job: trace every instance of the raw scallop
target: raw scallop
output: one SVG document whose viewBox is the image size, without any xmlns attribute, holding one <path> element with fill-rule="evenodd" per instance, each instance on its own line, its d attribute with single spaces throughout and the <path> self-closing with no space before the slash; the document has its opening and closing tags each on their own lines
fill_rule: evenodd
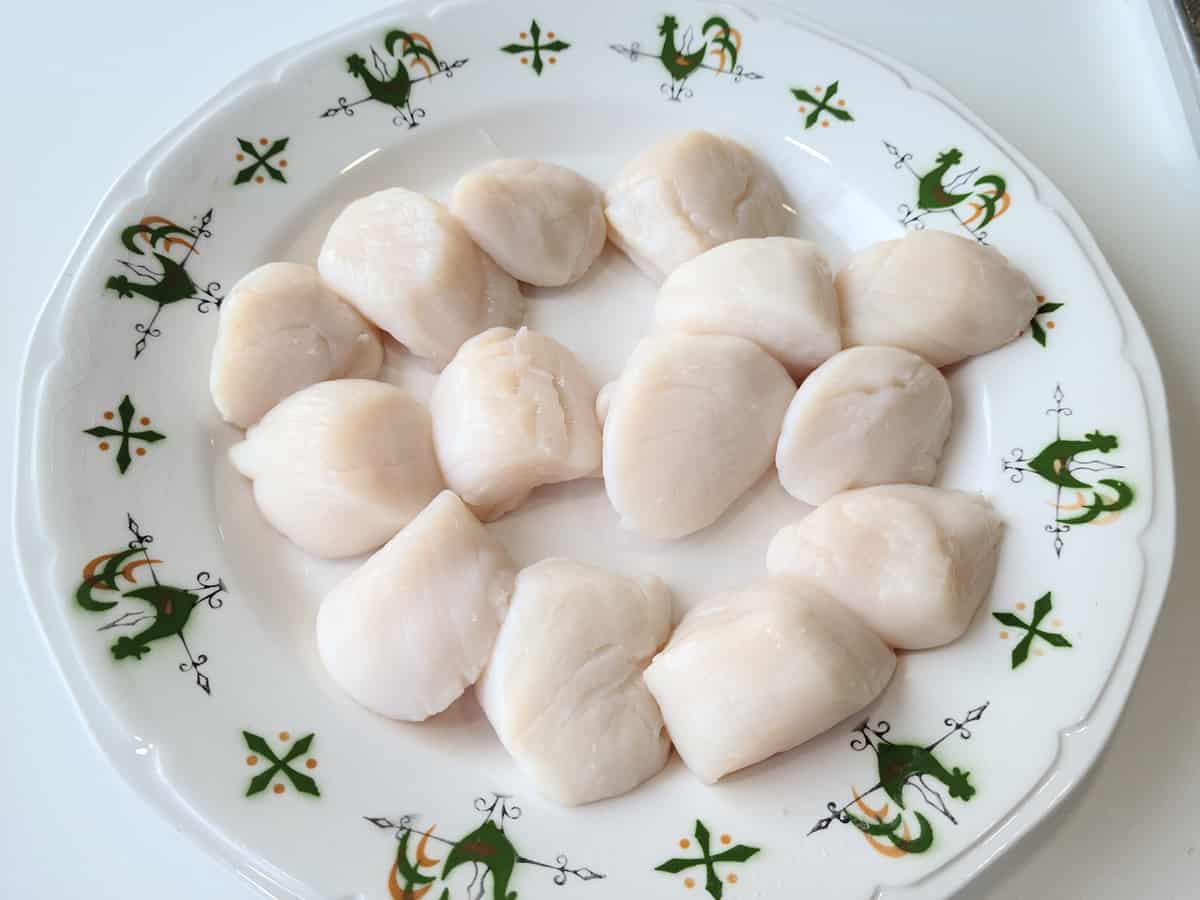
<svg viewBox="0 0 1200 900">
<path fill-rule="evenodd" d="M 905 350 L 886 347 L 856 347 L 838 353 L 814 371 L 801 385 L 787 410 L 776 454 L 776 465 L 782 485 L 794 498 L 816 506 L 840 491 L 877 484 L 900 483 L 930 484 L 951 428 L 951 393 L 943 374 L 920 357 Z"/>
<path fill-rule="evenodd" d="M 868 626 L 894 648 L 923 649 L 948 643 L 963 635 L 994 579 L 1003 524 L 986 499 L 976 494 L 915 485 L 881 485 L 836 495 L 799 522 L 782 528 L 768 546 L 767 565 L 770 574 L 799 576 L 819 585 L 861 616 Z"/>
<path fill-rule="evenodd" d="M 381 382 L 347 379 L 314 384 L 285 399 L 247 432 L 245 440 L 230 449 L 230 459 L 239 472 L 254 481 L 254 496 L 263 517 L 276 529 L 309 553 L 328 558 L 351 556 L 378 548 L 405 526 L 445 486 L 435 458 L 429 413 L 403 389 Z"/>
<path fill-rule="evenodd" d="M 597 407 L 603 415 L 603 468 L 606 491 L 624 526 L 654 538 L 677 538 L 710 525 L 770 467 L 784 414 L 796 387 L 781 364 L 749 340 L 728 336 L 670 334 L 644 339 L 637 345 L 618 382 L 602 390 Z"/>
<path fill-rule="evenodd" d="M 801 378 L 841 349 L 838 303 L 829 267 L 813 242 L 784 237 L 738 239 L 716 247 L 680 265 L 667 277 L 658 294 L 654 318 L 659 331 L 734 335 L 752 340 L 781 362 L 794 377 Z"/>
<path fill-rule="evenodd" d="M 417 355 L 442 368 L 466 339 L 494 325 L 518 325 L 524 316 L 524 301 L 516 282 L 475 245 L 464 228 L 442 205 L 421 194 L 398 187 L 369 195 L 347 205 L 331 226 L 319 254 L 318 269 L 325 280 L 368 318 Z"/>
<path fill-rule="evenodd" d="M 607 239 L 602 193 L 576 172 L 551 163 L 525 159 L 505 159 L 483 165 L 467 173 L 456 183 L 450 204 L 451 211 L 461 220 L 472 237 L 504 270 L 520 281 L 539 286 L 561 286 L 579 280 L 600 253 Z"/>
<path fill-rule="evenodd" d="M 477 687 L 478 700 L 506 748 L 545 795 L 563 804 L 579 805 L 625 793 L 660 771 L 671 751 L 658 707 L 642 680 L 642 672 L 653 655 L 667 640 L 671 624 L 671 594 L 659 578 L 629 579 L 568 559 L 547 559 L 519 572 L 509 611 L 487 668 Z"/>
<path fill-rule="evenodd" d="M 975 240 L 932 229 L 908 233 L 904 238 L 874 244 L 856 254 L 834 279 L 841 305 L 845 346 L 886 345 L 908 349 L 939 368 L 993 349 L 1015 339 L 1028 326 L 1039 304 L 1029 280 L 996 250 Z"/>
<path fill-rule="evenodd" d="M 670 735 L 685 764 L 705 783 L 714 783 L 725 775 L 803 743 L 865 707 L 881 693 L 895 670 L 895 655 L 855 615 L 818 588 L 790 579 L 773 578 L 744 589 L 716 596 L 685 614 L 666 648 L 654 658 L 643 678 L 660 707 Z"/>
<path fill-rule="evenodd" d="M 475 681 L 487 662 L 507 610 L 515 576 L 514 566 L 507 553 L 451 491 L 443 491 L 405 528 L 327 595 L 317 614 L 316 631 L 319 654 L 332 679 L 362 706 L 391 718 L 418 722 L 445 709 Z"/>
<path fill-rule="evenodd" d="M 436 452 L 448 485 L 485 521 L 493 520 L 518 506 L 535 486 L 593 475 L 601 463 L 601 433 L 595 417 L 596 388 L 575 356 L 556 340 L 523 328 L 519 331 L 496 327 L 468 340 L 438 378 L 431 401 Z"/>
<path fill-rule="evenodd" d="M 278 261 L 261 266 L 238 280 L 222 304 L 209 382 L 214 403 L 225 420 L 246 429 L 280 401 L 300 389 L 317 382 L 341 378 L 375 378 L 383 362 L 383 350 L 377 330 L 327 286 L 312 267 Z"/>
<path fill-rule="evenodd" d="M 740 238 L 776 236 L 786 231 L 787 219 L 782 188 L 774 175 L 758 162 L 747 148 L 729 139 L 703 131 L 694 130 L 659 141 L 627 164 L 606 192 L 606 211 L 610 239 L 652 278 L 659 282 L 679 265 L 717 245 Z"/>
</svg>

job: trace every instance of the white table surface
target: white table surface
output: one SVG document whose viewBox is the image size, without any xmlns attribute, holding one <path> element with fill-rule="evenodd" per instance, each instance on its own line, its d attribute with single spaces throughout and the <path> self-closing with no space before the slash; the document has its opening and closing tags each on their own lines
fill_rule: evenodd
<svg viewBox="0 0 1200 900">
<path fill-rule="evenodd" d="M 1054 814 L 961 894 L 963 900 L 1014 898 L 1194 898 L 1200 896 L 1200 722 L 1195 699 L 1200 692 L 1200 552 L 1200 491 L 1195 468 L 1200 444 L 1200 161 L 1187 140 L 1177 97 L 1169 89 L 1144 4 L 1168 0 L 1012 0 L 1004 4 L 923 0 L 790 0 L 789 4 L 816 21 L 910 63 L 942 83 L 1043 169 L 1081 212 L 1141 314 L 1164 369 L 1173 427 L 1179 502 L 1179 549 L 1172 587 L 1140 677 L 1113 740 L 1090 777 Z M 109 183 L 157 137 L 257 60 L 379 7 L 371 0 L 292 4 L 262 0 L 210 0 L 206 3 L 62 0 L 7 6 L 0 60 L 0 381 L 11 386 L 2 411 L 11 423 L 26 338 L 64 259 Z M 0 559 L 0 582 L 8 586 L 0 608 L 0 894 L 6 898 L 239 900 L 260 895 L 189 843 L 118 780 L 89 741 L 44 646 L 8 559 Z M 0 463 L 12 469 L 12 441 L 0 443 Z"/>
</svg>

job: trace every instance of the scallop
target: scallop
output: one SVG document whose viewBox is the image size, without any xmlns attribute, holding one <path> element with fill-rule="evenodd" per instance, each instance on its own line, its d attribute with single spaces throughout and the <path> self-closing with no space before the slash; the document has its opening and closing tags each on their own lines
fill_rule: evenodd
<svg viewBox="0 0 1200 900">
<path fill-rule="evenodd" d="M 316 620 L 317 644 L 321 660 L 332 679 L 359 704 L 385 717 L 419 722 L 445 709 L 476 681 L 487 662 L 508 609 L 516 572 L 507 552 L 451 491 L 442 491 L 410 523 L 324 598 Z"/>
<path fill-rule="evenodd" d="M 949 386 L 941 372 L 912 352 L 890 347 L 856 347 L 840 352 L 816 369 L 802 384 L 789 405 L 776 453 L 776 465 L 782 485 L 794 498 L 816 506 L 839 492 L 866 486 L 890 483 L 931 484 L 950 430 L 952 401 Z"/>
<path fill-rule="evenodd" d="M 813 242 L 785 237 L 736 239 L 707 251 L 679 266 L 669 275 L 659 291 L 654 311 L 657 330 L 704 334 L 729 334 L 752 340 L 781 362 L 795 378 L 801 378 L 841 349 L 839 311 L 830 268 Z"/>
<path fill-rule="evenodd" d="M 841 305 L 845 345 L 888 345 L 910 350 L 939 368 L 996 348 L 1018 337 L 1036 313 L 1038 302 L 1029 280 L 998 251 L 975 240 L 932 229 L 908 233 L 904 238 L 876 243 L 857 253 L 834 279 Z"/>
<path fill-rule="evenodd" d="M 465 340 L 494 325 L 518 325 L 524 317 L 524 301 L 516 281 L 476 246 L 463 226 L 440 204 L 424 195 L 398 187 L 368 195 L 348 205 L 332 224 L 319 253 L 318 268 L 323 278 L 360 312 L 419 357 L 428 359 L 439 369 L 446 364 Z"/>
<path fill-rule="evenodd" d="M 891 646 L 906 649 L 924 649 L 949 643 L 964 633 L 994 581 L 1003 523 L 985 498 L 975 494 L 917 485 L 883 485 L 837 494 L 799 522 L 782 528 L 768 546 L 767 567 L 770 574 L 802 577 L 827 590 L 858 615 Z"/>
<path fill-rule="evenodd" d="M 383 349 L 377 330 L 322 282 L 315 269 L 295 263 L 277 262 L 263 265 L 238 280 L 222 304 L 209 382 L 215 406 L 225 420 L 242 428 L 252 425 L 279 402 L 302 388 L 321 381 L 343 378 L 375 378 L 383 362 Z"/>
<path fill-rule="evenodd" d="M 628 163 L 605 193 L 609 237 L 645 274 L 660 282 L 679 265 L 720 244 L 740 238 L 763 237 L 782 234 L 788 224 L 783 191 L 777 179 L 741 143 L 703 131 L 695 130 L 661 140 Z"/>
<path fill-rule="evenodd" d="M 502 742 L 542 793 L 563 804 L 579 805 L 623 794 L 656 774 L 665 764 L 671 750 L 659 709 L 643 682 L 641 674 L 656 651 L 668 640 L 671 624 L 671 594 L 658 578 L 629 579 L 586 564 L 558 558 L 544 560 L 519 572 L 508 615 L 501 629 L 490 663 L 476 689 L 479 701 Z"/>
<path fill-rule="evenodd" d="M 467 341 L 437 380 L 431 403 L 436 453 L 447 483 L 486 522 L 519 506 L 535 487 L 596 474 L 601 458 L 601 432 L 595 416 L 596 389 L 583 366 L 567 348 L 551 338 L 524 328 L 517 331 L 497 326 Z"/>
<path fill-rule="evenodd" d="M 325 558 L 352 556 L 377 548 L 394 536 L 445 486 L 434 454 L 429 412 L 404 390 L 385 383 L 357 379 L 317 383 L 288 397 L 247 432 L 245 440 L 230 449 L 230 458 L 237 471 L 252 480 L 256 505 L 269 524 L 307 552 Z"/>
<path fill-rule="evenodd" d="M 576 172 L 551 163 L 526 159 L 503 159 L 479 167 L 465 174 L 454 187 L 449 209 L 461 220 L 475 242 L 515 279 L 537 286 L 554 287 L 570 284 L 581 278 L 602 251 L 607 236 L 602 193 Z"/>
<path fill-rule="evenodd" d="M 660 707 L 670 735 L 684 763 L 705 783 L 714 783 L 724 776 L 800 745 L 861 710 L 883 692 L 897 664 L 893 652 L 855 615 L 817 587 L 790 579 L 774 578 L 709 599 L 686 614 L 665 649 L 655 657 L 645 672 L 644 681 Z"/>
<path fill-rule="evenodd" d="M 597 406 L 603 414 L 603 470 L 607 494 L 624 526 L 653 538 L 678 538 L 710 525 L 770 467 L 783 417 L 795 387 L 783 366 L 752 342 L 733 336 L 671 334 L 646 338 L 637 345 L 618 382 L 602 391 Z"/>
</svg>

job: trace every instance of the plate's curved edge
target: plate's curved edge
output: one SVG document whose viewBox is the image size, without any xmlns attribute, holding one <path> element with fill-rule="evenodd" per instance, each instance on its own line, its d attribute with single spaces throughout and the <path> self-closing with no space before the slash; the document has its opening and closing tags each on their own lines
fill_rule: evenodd
<svg viewBox="0 0 1200 900">
<path fill-rule="evenodd" d="M 1176 515 L 1168 412 L 1162 374 L 1141 320 L 1087 227 L 1064 195 L 1030 160 L 982 121 L 947 89 L 919 71 L 869 47 L 847 39 L 777 3 L 766 2 L 763 16 L 736 3 L 708 4 L 735 7 L 754 20 L 774 19 L 817 35 L 871 61 L 913 91 L 935 99 L 1004 153 L 1033 187 L 1038 204 L 1058 217 L 1078 244 L 1109 295 L 1122 326 L 1122 355 L 1135 374 L 1149 421 L 1154 487 L 1151 516 L 1137 538 L 1146 564 L 1137 606 L 1115 663 L 1095 703 L 1079 721 L 1060 730 L 1055 756 L 1046 771 L 1014 810 L 957 855 L 920 880 L 901 887 L 876 887 L 875 900 L 907 893 L 918 887 L 951 893 L 992 862 L 1042 820 L 1082 782 L 1109 741 L 1137 675 L 1165 597 L 1174 553 Z M 62 327 L 54 315 L 100 225 L 124 205 L 148 194 L 162 160 L 205 119 L 264 83 L 277 83 L 296 57 L 421 2 L 404 0 L 276 53 L 237 75 L 222 89 L 189 113 L 124 171 L 96 206 L 43 304 L 26 347 L 19 386 L 13 515 L 18 576 L 45 644 L 51 649 L 52 623 L 39 611 L 34 592 L 35 566 L 46 576 L 57 560 L 51 544 L 32 545 L 35 528 L 42 530 L 31 444 L 36 435 L 36 404 L 54 367 L 63 356 Z M 150 778 L 145 767 L 110 752 L 124 740 L 109 716 L 100 716 L 81 699 L 93 690 L 74 659 L 50 653 L 91 740 L 113 765 L 123 780 L 172 826 L 184 821 L 196 843 L 268 897 L 312 897 L 302 885 L 262 861 L 256 861 L 212 828 L 178 797 L 161 775 L 156 757 Z M 1078 757 L 1078 770 L 1054 791 L 1047 791 L 1066 759 Z M 431 17 L 464 1 L 449 0 L 423 9 Z M 46 363 L 32 378 L 30 364 L 39 358 Z M 999 839 L 1002 843 L 990 851 L 986 846 Z"/>
</svg>

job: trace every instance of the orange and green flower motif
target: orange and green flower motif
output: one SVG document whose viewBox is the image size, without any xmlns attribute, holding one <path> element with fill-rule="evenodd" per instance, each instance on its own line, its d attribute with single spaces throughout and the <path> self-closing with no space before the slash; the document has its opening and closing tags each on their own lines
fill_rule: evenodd
<svg viewBox="0 0 1200 900">
<path fill-rule="evenodd" d="M 832 120 L 847 122 L 854 121 L 853 116 L 845 109 L 846 103 L 844 98 L 833 99 L 838 95 L 839 81 L 833 81 L 824 89 L 819 85 L 814 87 L 815 94 L 801 88 L 791 88 L 791 93 L 801 103 L 797 110 L 803 114 L 807 114 L 805 120 L 805 130 L 810 129 L 820 121 L 821 127 L 829 127 Z"/>
<path fill-rule="evenodd" d="M 259 137 L 257 146 L 251 141 L 240 137 L 235 139 L 242 150 L 235 155 L 237 162 L 241 163 L 249 159 L 254 161 L 238 171 L 233 182 L 234 186 L 252 182 L 263 185 L 265 178 L 259 169 L 274 181 L 282 183 L 288 183 L 283 171 L 288 165 L 287 158 L 281 158 L 272 163 L 272 159 L 284 151 L 290 138 L 284 137 L 271 142 L 265 137 Z M 266 149 L 260 152 L 258 145 Z"/>
<path fill-rule="evenodd" d="M 1112 524 L 1135 500 L 1135 491 L 1129 483 L 1115 478 L 1101 478 L 1094 483 L 1085 480 L 1088 473 L 1102 473 L 1120 469 L 1125 467 L 1088 454 L 1108 455 L 1119 448 L 1119 437 L 1096 430 L 1086 433 L 1082 439 L 1064 438 L 1062 431 L 1063 419 L 1073 416 L 1074 410 L 1064 405 L 1065 392 L 1057 385 L 1053 395 L 1055 405 L 1045 411 L 1056 416 L 1055 438 L 1032 458 L 1026 457 L 1024 449 L 1017 447 L 1002 459 L 1003 471 L 1008 472 L 1012 483 L 1021 484 L 1029 472 L 1035 474 L 1054 489 L 1054 498 L 1049 504 L 1054 510 L 1054 521 L 1044 527 L 1052 535 L 1055 554 L 1060 557 L 1065 545 L 1065 537 L 1075 526 Z"/>
<path fill-rule="evenodd" d="M 277 737 L 286 746 L 282 756 L 275 752 L 265 738 L 244 730 L 242 734 L 247 747 L 251 752 L 245 760 L 248 767 L 255 768 L 265 763 L 267 767 L 252 778 L 244 795 L 248 797 L 264 792 L 270 786 L 272 793 L 279 795 L 286 792 L 285 779 L 299 792 L 316 797 L 320 797 L 320 791 L 314 778 L 296 769 L 301 764 L 309 770 L 315 770 L 319 761 L 308 753 L 315 737 L 313 733 L 300 737 L 288 746 L 291 736 L 287 731 L 279 732 Z"/>
<path fill-rule="evenodd" d="M 705 891 L 715 900 L 721 900 L 726 884 L 734 885 L 739 881 L 737 872 L 725 872 L 723 879 L 718 867 L 726 868 L 730 865 L 744 863 L 760 852 L 760 848 L 739 844 L 733 845 L 730 834 L 720 834 L 719 843 L 725 848 L 713 854 L 711 847 L 711 834 L 702 821 L 697 818 L 694 828 L 697 855 L 671 858 L 656 867 L 655 871 L 673 874 L 683 873 L 695 868 L 703 867 Z M 694 876 L 688 874 L 683 881 L 685 888 L 693 888 L 697 882 Z M 684 850 L 691 849 L 692 841 L 686 837 L 679 840 L 679 847 Z"/>
<path fill-rule="evenodd" d="M 658 33 L 662 40 L 658 53 L 642 50 L 639 41 L 627 45 L 613 44 L 609 47 L 635 63 L 642 59 L 658 60 L 670 79 L 659 84 L 660 90 L 669 100 L 677 102 L 691 97 L 695 94 L 687 82 L 702 69 L 712 72 L 717 76 L 730 76 L 735 84 L 747 80 L 760 80 L 765 76 L 747 70 L 739 62 L 743 41 L 741 32 L 720 16 L 709 17 L 697 31 L 689 25 L 680 35 L 680 24 L 674 15 L 666 15 L 659 24 Z"/>
<path fill-rule="evenodd" d="M 916 800 L 954 825 L 959 824 L 942 790 L 952 799 L 968 803 L 977 791 L 969 780 L 970 772 L 946 767 L 935 751 L 953 735 L 967 741 L 973 735 L 968 726 L 981 719 L 990 703 L 985 703 L 968 711 L 961 721 L 952 717 L 944 720 L 949 730 L 930 744 L 901 744 L 890 741 L 891 724 L 883 719 L 872 724 L 869 718 L 856 728 L 849 745 L 856 752 L 871 750 L 875 753 L 878 782 L 863 792 L 851 787 L 851 800 L 841 805 L 832 801 L 826 804 L 828 815 L 818 820 L 809 831 L 810 836 L 829 828 L 835 821 L 853 826 L 860 831 L 870 847 L 888 859 L 927 852 L 934 844 L 934 830 L 929 818 L 918 810 L 909 810 L 908 804 Z M 876 793 L 884 793 L 888 802 L 877 808 L 868 805 L 865 799 Z M 911 813 L 915 821 L 916 835 L 906 818 Z M 889 818 L 892 804 L 896 805 L 897 813 Z"/>
<path fill-rule="evenodd" d="M 107 452 L 112 446 L 112 439 L 119 438 L 117 451 L 115 455 L 116 464 L 120 474 L 125 474 L 134 460 L 129 448 L 133 443 L 151 444 L 164 440 L 166 436 L 158 432 L 147 428 L 151 423 L 150 418 L 143 416 L 137 419 L 143 430 L 132 430 L 136 409 L 129 396 L 125 395 L 117 409 L 120 419 L 120 429 L 105 425 L 100 425 L 85 429 L 84 433 L 99 439 L 98 447 L 103 452 Z M 113 410 L 107 410 L 101 415 L 105 421 L 113 421 L 115 417 Z M 138 458 L 145 456 L 147 451 L 144 446 L 136 446 L 134 452 Z"/>
<path fill-rule="evenodd" d="M 151 653 L 154 642 L 174 637 L 179 641 L 187 659 L 177 665 L 180 672 L 194 672 L 196 685 L 207 694 L 212 694 L 209 678 L 201 669 L 209 662 L 206 653 L 193 654 L 184 634 L 195 610 L 203 606 L 216 610 L 223 605 L 224 582 L 204 570 L 197 574 L 195 587 L 183 588 L 162 583 L 156 568 L 163 560 L 152 558 L 148 548 L 154 541 L 153 535 L 142 532 L 137 522 L 127 513 L 126 524 L 132 539 L 113 552 L 101 554 L 87 562 L 82 569 L 81 582 L 74 594 L 75 604 L 88 613 L 100 613 L 114 610 L 123 601 L 133 601 L 133 605 L 96 630 L 137 629 L 134 633 L 121 635 L 110 647 L 113 659 L 139 661 Z M 137 572 L 146 568 L 150 584 L 139 583 Z"/>
<path fill-rule="evenodd" d="M 358 105 L 372 101 L 394 109 L 393 125 L 415 128 L 426 115 L 424 107 L 412 106 L 411 97 L 416 85 L 442 77 L 452 79 L 456 70 L 466 65 L 469 60 L 464 57 L 447 63 L 437 53 L 430 39 L 424 34 L 391 28 L 383 37 L 383 54 L 369 45 L 370 63 L 358 52 L 345 58 L 349 74 L 363 82 L 367 95 L 351 102 L 344 96 L 339 97 L 336 104 L 320 113 L 320 118 L 330 118 L 342 115 L 348 118 L 355 116 Z"/>
<path fill-rule="evenodd" d="M 987 225 L 1005 214 L 1012 204 L 1005 177 L 994 173 L 981 174 L 979 165 L 951 175 L 951 170 L 962 163 L 962 152 L 954 147 L 938 154 L 933 167 L 924 172 L 917 171 L 912 165 L 913 154 L 901 151 L 894 145 L 884 140 L 885 149 L 894 160 L 893 169 L 906 169 L 917 180 L 915 204 L 899 203 L 900 223 L 913 230 L 922 230 L 926 227 L 925 218 L 933 214 L 949 213 L 966 233 L 981 243 L 987 243 Z"/>
<path fill-rule="evenodd" d="M 117 260 L 127 272 L 107 278 L 105 289 L 116 293 L 118 298 L 138 299 L 154 304 L 156 310 L 147 322 L 135 324 L 134 329 L 139 336 L 134 345 L 134 359 L 138 358 L 146 348 L 149 339 L 160 337 L 162 333 L 156 326 L 157 320 L 166 307 L 185 301 L 195 301 L 197 312 L 206 313 L 213 308 L 219 308 L 223 300 L 220 283 L 213 281 L 201 288 L 188 269 L 202 241 L 212 237 L 211 225 L 214 210 L 208 209 L 194 226 L 185 228 L 162 216 L 148 216 L 121 231 L 120 240 L 128 252 L 143 258 L 148 248 L 155 262 L 154 266 L 142 261 Z"/>
<path fill-rule="evenodd" d="M 993 617 L 1002 624 L 1015 631 L 1024 631 L 1025 634 L 1013 649 L 1011 656 L 1011 668 L 1015 670 L 1026 662 L 1036 639 L 1040 639 L 1055 648 L 1071 648 L 1073 644 L 1062 634 L 1045 630 L 1040 627 L 1053 608 L 1051 592 L 1047 592 L 1035 602 L 1032 619 L 1028 624 L 1015 613 L 1009 612 L 993 612 Z M 1059 618 L 1052 621 L 1053 627 L 1061 627 L 1062 623 Z M 1009 635 L 1008 631 L 1000 631 L 1001 639 L 1008 639 Z M 1043 656 L 1041 648 L 1033 648 L 1034 655 Z M 1016 608 L 1019 612 L 1025 609 L 1025 603 L 1018 603 Z"/>
<path fill-rule="evenodd" d="M 1043 347 L 1047 346 L 1048 331 L 1052 330 L 1057 326 L 1055 321 L 1046 317 L 1063 307 L 1065 304 L 1061 302 L 1045 302 L 1045 298 L 1039 295 L 1037 298 L 1039 305 L 1030 323 L 1030 330 L 1034 340 Z"/>
<path fill-rule="evenodd" d="M 387 893 L 394 900 L 420 900 L 437 886 L 442 888 L 437 900 L 451 900 L 452 892 L 458 889 L 452 880 L 461 867 L 469 865 L 473 874 L 463 893 L 454 895 L 477 900 L 486 896 L 494 900 L 516 900 L 518 892 L 509 888 L 524 866 L 554 872 L 553 882 L 562 887 L 572 878 L 585 882 L 606 877 L 586 867 L 571 867 L 566 856 L 560 853 L 552 864 L 519 852 L 506 831 L 507 824 L 520 818 L 523 810 L 503 794 L 475 799 L 475 809 L 485 816 L 480 825 L 456 840 L 434 834 L 436 823 L 421 831 L 415 824 L 416 816 L 411 814 L 395 817 L 365 817 L 366 821 L 381 829 L 393 831 L 397 846 L 387 877 Z M 446 849 L 442 857 L 431 857 L 431 841 Z M 415 849 L 409 849 L 415 835 L 417 839 Z"/>
<path fill-rule="evenodd" d="M 540 77 L 546 64 L 554 65 L 558 62 L 556 54 L 566 50 L 572 45 L 557 38 L 555 32 L 551 31 L 546 33 L 547 42 L 541 42 L 542 30 L 535 18 L 530 24 L 528 31 L 521 31 L 518 38 L 529 43 L 511 43 L 499 48 L 503 52 L 520 56 L 521 65 L 529 65 L 535 75 Z M 543 62 L 543 51 L 548 55 Z"/>
</svg>

